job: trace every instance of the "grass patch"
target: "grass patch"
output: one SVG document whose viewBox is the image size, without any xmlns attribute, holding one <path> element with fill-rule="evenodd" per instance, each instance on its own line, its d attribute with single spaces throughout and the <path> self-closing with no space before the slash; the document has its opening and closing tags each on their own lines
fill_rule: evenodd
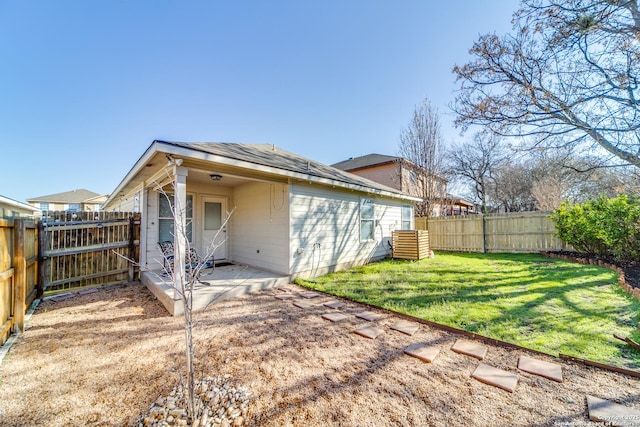
<svg viewBox="0 0 640 427">
<path fill-rule="evenodd" d="M 560 353 L 633 369 L 640 369 L 640 352 L 613 338 L 613 333 L 640 339 L 636 326 L 640 317 L 640 302 L 623 291 L 617 284 L 617 274 L 607 269 L 547 258 L 536 254 L 480 254 L 438 253 L 435 258 L 418 261 L 387 260 L 311 279 L 297 279 L 297 283 L 314 289 L 484 335 L 555 355 Z"/>
</svg>

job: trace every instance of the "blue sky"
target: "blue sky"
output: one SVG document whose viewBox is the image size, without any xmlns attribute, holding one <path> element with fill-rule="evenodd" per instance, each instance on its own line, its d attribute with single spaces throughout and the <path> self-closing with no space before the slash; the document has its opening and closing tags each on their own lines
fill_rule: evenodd
<svg viewBox="0 0 640 427">
<path fill-rule="evenodd" d="M 3 161 L 0 170 L 0 194 L 18 200 L 81 188 L 104 194 L 112 191 L 153 140 L 268 143 L 328 164 L 368 153 L 397 154 L 399 134 L 406 127 L 415 106 L 426 96 L 439 110 L 446 140 L 450 142 L 461 138 L 451 124 L 453 118 L 448 107 L 456 88 L 452 68 L 469 60 L 468 50 L 480 34 L 509 32 L 512 12 L 519 6 L 516 0 L 414 1 L 341 0 L 305 1 L 87 1 L 34 1 L 0 0 L 0 144 Z"/>
</svg>

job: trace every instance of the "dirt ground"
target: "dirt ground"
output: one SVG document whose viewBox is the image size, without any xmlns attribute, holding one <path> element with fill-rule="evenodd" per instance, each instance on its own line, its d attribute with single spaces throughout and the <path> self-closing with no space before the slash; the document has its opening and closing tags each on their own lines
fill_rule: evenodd
<svg viewBox="0 0 640 427">
<path fill-rule="evenodd" d="M 640 379 L 549 358 L 545 360 L 563 364 L 564 383 L 557 383 L 516 370 L 518 357 L 526 352 L 489 345 L 485 363 L 518 374 L 519 382 L 514 394 L 479 382 L 470 377 L 479 361 L 449 350 L 458 336 L 422 325 L 413 337 L 388 329 L 399 318 L 380 309 L 383 318 L 375 322 L 386 332 L 373 341 L 351 332 L 365 322 L 353 316 L 336 324 L 323 319 L 319 315 L 333 310 L 319 304 L 334 299 L 326 295 L 312 301 L 319 306 L 304 310 L 273 297 L 283 291 L 272 289 L 219 303 L 206 312 L 197 314 L 197 363 L 203 375 L 225 375 L 251 392 L 247 426 L 458 426 L 588 425 L 585 396 L 589 394 L 640 409 Z M 158 301 L 140 284 L 105 290 L 59 302 L 45 301 L 39 305 L 28 326 L 0 367 L 0 426 L 69 426 L 84 425 L 107 426 L 134 425 L 158 397 L 167 395 L 179 380 L 184 364 L 184 332 L 180 318 L 171 318 Z M 403 354 L 403 348 L 414 342 L 438 344 L 442 349 L 433 363 L 425 363 Z M 357 303 L 349 302 L 340 311 L 352 315 L 366 310 Z M 294 292 L 302 289 L 290 284 Z"/>
</svg>

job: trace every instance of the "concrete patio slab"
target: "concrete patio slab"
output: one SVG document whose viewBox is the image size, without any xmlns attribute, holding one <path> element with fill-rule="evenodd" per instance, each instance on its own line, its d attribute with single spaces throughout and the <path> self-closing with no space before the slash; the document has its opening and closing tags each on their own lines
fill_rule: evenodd
<svg viewBox="0 0 640 427">
<path fill-rule="evenodd" d="M 487 351 L 487 347 L 475 342 L 458 339 L 452 347 L 451 350 L 457 353 L 466 355 L 482 360 L 486 355 Z"/>
<path fill-rule="evenodd" d="M 605 425 L 629 427 L 630 426 L 640 426 L 640 411 L 632 408 L 609 401 L 588 395 L 586 397 L 587 403 L 587 407 L 590 420 L 594 421 L 608 423 Z"/>
<path fill-rule="evenodd" d="M 313 292 L 305 292 L 300 294 L 301 297 L 309 299 L 315 298 L 320 296 L 320 294 Z"/>
<path fill-rule="evenodd" d="M 419 326 L 413 323 L 401 320 L 393 324 L 390 328 L 410 336 L 414 335 L 418 330 Z"/>
<path fill-rule="evenodd" d="M 327 313 L 322 315 L 321 317 L 332 322 L 338 322 L 347 318 L 350 317 L 342 313 L 336 312 L 334 313 Z"/>
<path fill-rule="evenodd" d="M 421 344 L 417 343 L 411 345 L 404 349 L 404 353 L 421 360 L 426 362 L 431 363 L 440 352 L 440 347 L 436 346 L 432 346 L 425 344 Z"/>
<path fill-rule="evenodd" d="M 369 321 L 374 321 L 379 319 L 383 317 L 382 315 L 372 312 L 368 311 L 367 311 L 356 314 L 356 317 Z"/>
<path fill-rule="evenodd" d="M 330 301 L 323 304 L 325 306 L 330 308 L 337 309 L 342 307 L 346 304 L 340 301 L 334 300 L 335 301 Z"/>
<path fill-rule="evenodd" d="M 384 332 L 382 329 L 377 328 L 373 326 L 364 325 L 355 330 L 354 333 L 355 333 L 366 338 L 373 339 L 377 338 L 380 335 Z"/>
<path fill-rule="evenodd" d="M 515 390 L 518 380 L 517 375 L 488 365 L 483 363 L 480 363 L 472 375 L 473 378 L 483 383 L 497 387 L 507 391 L 512 392 Z"/>
<path fill-rule="evenodd" d="M 193 307 L 195 311 L 201 310 L 214 303 L 245 294 L 274 287 L 287 286 L 290 282 L 290 276 L 281 275 L 241 264 L 234 264 L 205 271 L 208 274 L 202 274 L 200 278 L 205 284 L 199 283 L 195 286 L 193 298 Z M 170 277 L 162 274 L 162 271 L 143 271 L 141 275 L 141 281 L 158 299 L 173 316 L 183 315 L 184 311 L 184 305 L 179 295 L 174 289 Z"/>
<path fill-rule="evenodd" d="M 317 305 L 304 301 L 297 301 L 292 304 L 295 306 L 303 309 L 307 309 L 313 307 L 314 307 Z"/>
<path fill-rule="evenodd" d="M 296 297 L 292 294 L 287 293 L 283 293 L 281 294 L 275 295 L 275 298 L 278 299 L 283 300 L 287 300 L 295 298 Z"/>
<path fill-rule="evenodd" d="M 558 382 L 563 382 L 562 369 L 560 365 L 524 356 L 520 356 L 518 364 L 518 369 L 536 375 Z"/>
</svg>

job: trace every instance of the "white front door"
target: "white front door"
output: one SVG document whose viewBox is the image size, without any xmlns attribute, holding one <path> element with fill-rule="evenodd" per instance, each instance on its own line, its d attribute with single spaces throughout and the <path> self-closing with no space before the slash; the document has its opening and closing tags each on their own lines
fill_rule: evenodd
<svg viewBox="0 0 640 427">
<path fill-rule="evenodd" d="M 209 254 L 215 248 L 213 255 L 214 260 L 227 259 L 227 227 L 223 224 L 227 216 L 226 205 L 226 200 L 220 197 L 206 196 L 202 198 L 200 210 L 202 221 L 200 253 L 204 256 L 204 254 Z"/>
</svg>

